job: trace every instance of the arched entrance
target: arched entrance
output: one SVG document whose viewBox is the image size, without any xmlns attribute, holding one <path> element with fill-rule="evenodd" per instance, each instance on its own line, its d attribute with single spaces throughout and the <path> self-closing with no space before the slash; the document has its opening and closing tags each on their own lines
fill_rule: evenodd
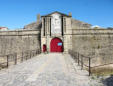
<svg viewBox="0 0 113 86">
<path fill-rule="evenodd" d="M 53 38 L 51 41 L 50 46 L 50 52 L 63 52 L 63 43 L 61 39 L 57 38 Z"/>
</svg>

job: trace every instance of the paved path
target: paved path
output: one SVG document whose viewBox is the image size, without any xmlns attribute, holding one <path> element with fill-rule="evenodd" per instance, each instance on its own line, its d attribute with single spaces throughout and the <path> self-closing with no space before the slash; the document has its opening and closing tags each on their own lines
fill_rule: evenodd
<svg viewBox="0 0 113 86">
<path fill-rule="evenodd" d="M 72 59 L 71 58 L 68 54 L 66 55 L 55 53 L 51 53 L 49 54 L 42 54 L 35 57 L 31 59 L 17 65 L 13 66 L 12 66 L 8 69 L 7 69 L 0 71 L 0 86 L 91 86 L 87 83 L 89 83 L 89 78 L 86 76 L 80 74 L 82 74 L 79 70 L 74 68 Z M 87 71 L 86 74 L 84 71 L 84 75 L 85 74 L 87 75 Z"/>
</svg>

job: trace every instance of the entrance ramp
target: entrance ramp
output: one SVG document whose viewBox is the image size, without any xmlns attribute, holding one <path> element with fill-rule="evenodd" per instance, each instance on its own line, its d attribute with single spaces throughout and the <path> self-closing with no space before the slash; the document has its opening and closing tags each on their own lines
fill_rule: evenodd
<svg viewBox="0 0 113 86">
<path fill-rule="evenodd" d="M 55 53 L 52 53 L 48 54 L 41 54 L 37 56 L 22 63 L 18 64 L 14 66 L 12 66 L 5 70 L 0 71 L 0 86 L 94 86 L 89 84 L 91 84 L 90 79 L 87 75 L 87 72 L 81 71 L 77 65 L 76 64 L 75 65 L 73 60 L 69 54 Z M 98 85 L 93 85 L 96 86 Z"/>
</svg>

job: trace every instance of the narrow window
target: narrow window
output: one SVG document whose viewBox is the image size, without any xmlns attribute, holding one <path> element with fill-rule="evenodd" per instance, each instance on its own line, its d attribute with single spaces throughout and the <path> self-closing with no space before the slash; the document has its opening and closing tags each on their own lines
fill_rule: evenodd
<svg viewBox="0 0 113 86">
<path fill-rule="evenodd" d="M 50 37 L 51 35 L 51 17 L 50 19 Z"/>
<path fill-rule="evenodd" d="M 64 29 L 63 24 L 63 15 L 61 19 L 62 23 L 62 37 L 64 35 L 63 32 L 63 27 Z"/>
<path fill-rule="evenodd" d="M 45 35 L 45 17 L 44 19 L 44 37 Z"/>
</svg>

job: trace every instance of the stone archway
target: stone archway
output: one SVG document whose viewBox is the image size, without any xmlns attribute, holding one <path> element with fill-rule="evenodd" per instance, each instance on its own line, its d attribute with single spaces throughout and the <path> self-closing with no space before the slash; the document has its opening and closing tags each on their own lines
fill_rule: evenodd
<svg viewBox="0 0 113 86">
<path fill-rule="evenodd" d="M 50 43 L 50 52 L 63 52 L 63 44 L 62 40 L 56 37 L 52 39 Z"/>
</svg>

